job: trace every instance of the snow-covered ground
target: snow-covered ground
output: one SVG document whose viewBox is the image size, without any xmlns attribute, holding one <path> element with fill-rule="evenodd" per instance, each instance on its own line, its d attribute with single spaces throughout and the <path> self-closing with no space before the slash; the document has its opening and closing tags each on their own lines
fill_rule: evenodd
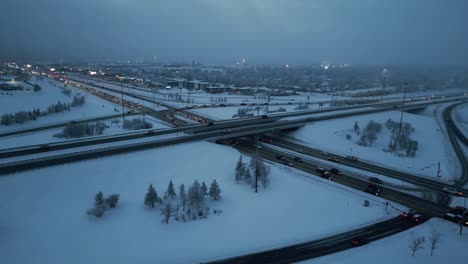
<svg viewBox="0 0 468 264">
<path fill-rule="evenodd" d="M 2 235 L 0 241 L 0 254 L 4 263 L 197 263 L 281 246 L 315 239 L 388 218 L 398 212 L 385 211 L 382 198 L 371 196 L 316 177 L 312 177 L 281 165 L 271 165 L 271 183 L 267 190 L 262 189 L 256 194 L 247 184 L 234 184 L 234 168 L 240 153 L 235 149 L 206 142 L 200 142 L 126 154 L 24 172 L 0 178 L 0 211 L 0 227 Z M 209 201 L 208 206 L 212 209 L 222 209 L 223 213 L 219 215 L 211 214 L 207 219 L 185 222 L 161 223 L 162 217 L 157 209 L 146 208 L 143 204 L 143 199 L 149 184 L 156 186 L 159 195 L 163 194 L 172 179 L 177 188 L 182 182 L 187 187 L 196 179 L 209 183 L 216 178 L 222 191 L 222 201 Z M 118 193 L 122 196 L 117 208 L 105 213 L 101 220 L 86 215 L 85 211 L 93 205 L 93 197 L 99 190 L 107 194 Z M 362 206 L 364 198 L 371 201 L 371 207 Z"/>
<path fill-rule="evenodd" d="M 62 132 L 63 128 L 58 129 L 53 129 L 11 136 L 4 137 L 0 137 L 0 149 L 12 148 L 31 145 L 72 140 L 75 138 L 70 139 L 57 137 L 53 136 Z M 123 129 L 121 119 L 117 118 L 113 119 L 121 122 L 112 124 L 111 120 L 100 121 L 98 122 L 104 123 L 109 127 L 104 130 L 103 135 L 109 135 L 129 132 L 132 130 Z M 163 124 L 156 119 L 152 117 L 146 116 L 137 116 L 139 115 L 128 118 L 131 119 L 136 118 L 140 118 L 144 119 L 154 125 L 153 126 L 152 129 L 158 129 L 169 128 L 169 126 Z M 93 124 L 94 122 L 90 122 Z"/>
<path fill-rule="evenodd" d="M 345 251 L 322 257 L 301 262 L 299 263 L 306 264 L 353 263 L 372 264 L 370 263 L 388 264 L 403 263 L 426 264 L 452 263 L 463 263 L 467 256 L 468 240 L 468 231 L 465 226 L 462 236 L 459 235 L 459 226 L 453 223 L 435 218 L 423 224 L 406 231 L 368 244 L 361 247 L 350 249 Z M 410 240 L 412 236 L 425 236 L 424 248 L 416 252 L 415 256 L 411 256 L 410 246 Z M 439 242 L 434 252 L 433 256 L 430 256 L 430 234 L 434 229 L 441 234 Z"/>
<path fill-rule="evenodd" d="M 454 121 L 457 126 L 467 138 L 468 136 L 468 103 L 465 103 L 455 108 L 454 114 Z"/>
<path fill-rule="evenodd" d="M 63 87 L 63 84 L 54 80 L 44 77 L 40 79 L 37 77 L 32 77 L 29 82 L 33 84 L 38 84 L 42 89 L 37 92 L 31 90 L 15 91 L 9 91 L 8 93 L 13 95 L 0 95 L 0 116 L 7 113 L 14 113 L 20 111 L 31 111 L 38 108 L 42 111 L 46 110 L 51 104 L 55 104 L 59 101 L 63 103 L 71 103 L 74 95 L 79 94 L 86 96 L 85 105 L 71 108 L 71 111 L 67 111 L 48 115 L 33 121 L 29 121 L 23 124 L 17 124 L 6 126 L 0 124 L 0 130 L 2 132 L 21 129 L 25 129 L 31 126 L 45 125 L 47 124 L 70 120 L 86 118 L 91 118 L 106 115 L 119 114 L 113 110 L 116 108 L 120 111 L 119 106 L 92 95 L 87 94 L 77 89 L 71 89 L 72 93 L 71 96 L 67 96 L 60 91 L 60 87 Z"/>
<path fill-rule="evenodd" d="M 197 114 L 216 120 L 220 120 L 233 119 L 233 115 L 237 114 L 237 109 L 250 108 L 253 110 L 248 112 L 257 117 L 257 111 L 254 106 L 250 107 L 251 106 L 232 106 L 230 107 L 226 107 L 204 108 L 200 108 L 189 110 L 190 111 Z M 271 115 L 284 113 L 288 113 L 294 111 L 305 111 L 303 110 L 294 110 L 298 105 L 275 105 L 271 106 L 268 106 L 268 111 L 275 111 L 281 108 L 286 109 L 286 112 L 267 112 L 267 106 L 261 106 L 258 112 L 259 115 L 263 115 L 266 114 Z M 309 110 L 319 109 L 318 104 L 309 104 Z"/>
<path fill-rule="evenodd" d="M 418 149 L 415 158 L 400 157 L 394 154 L 382 151 L 388 146 L 390 138 L 390 132 L 386 129 L 384 124 L 389 118 L 398 122 L 400 118 L 400 112 L 394 111 L 336 119 L 313 123 L 308 125 L 290 134 L 293 137 L 315 148 L 342 155 L 353 155 L 358 157 L 362 160 L 423 176 L 436 178 L 437 165 L 423 170 L 421 169 L 441 161 L 441 179 L 450 181 L 454 179 L 454 175 L 459 175 L 459 169 L 458 162 L 454 153 L 445 145 L 452 146 L 440 129 L 435 118 L 406 113 L 404 113 L 403 122 L 409 122 L 415 129 L 414 133 L 409 137 L 419 142 Z M 369 147 L 360 146 L 355 143 L 359 140 L 359 136 L 352 130 L 356 120 L 362 130 L 371 119 L 382 124 L 383 126 L 382 132 L 377 136 L 377 140 Z M 349 140 L 345 139 L 347 134 L 353 137 Z"/>
</svg>

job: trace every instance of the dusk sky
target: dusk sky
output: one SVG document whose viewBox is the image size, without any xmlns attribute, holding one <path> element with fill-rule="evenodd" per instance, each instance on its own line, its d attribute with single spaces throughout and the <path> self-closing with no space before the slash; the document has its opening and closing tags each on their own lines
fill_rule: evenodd
<svg viewBox="0 0 468 264">
<path fill-rule="evenodd" d="M 126 59 L 131 58 L 150 59 L 155 56 L 165 60 L 199 60 L 205 63 L 231 63 L 242 58 L 254 63 L 315 63 L 325 61 L 333 63 L 372 64 L 468 64 L 468 1 L 464 0 L 353 0 L 334 1 L 330 0 L 241 0 L 233 1 L 211 0 L 173 0 L 169 1 L 147 0 L 3 0 L 1 4 L 0 29 L 0 59 L 89 59 L 93 58 Z"/>
</svg>

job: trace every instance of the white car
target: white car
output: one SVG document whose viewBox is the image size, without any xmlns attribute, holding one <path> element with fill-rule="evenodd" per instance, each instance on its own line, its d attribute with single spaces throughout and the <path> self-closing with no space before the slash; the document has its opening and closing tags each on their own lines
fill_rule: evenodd
<svg viewBox="0 0 468 264">
<path fill-rule="evenodd" d="M 463 196 L 463 192 L 459 190 L 452 188 L 444 187 L 442 190 L 447 193 L 459 196 Z"/>
</svg>

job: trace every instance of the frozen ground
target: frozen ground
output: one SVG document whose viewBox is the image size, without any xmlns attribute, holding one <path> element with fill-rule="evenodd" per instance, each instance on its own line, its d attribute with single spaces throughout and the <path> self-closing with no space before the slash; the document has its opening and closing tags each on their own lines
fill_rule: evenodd
<svg viewBox="0 0 468 264">
<path fill-rule="evenodd" d="M 271 165 L 271 184 L 267 191 L 261 188 L 258 194 L 245 184 L 234 184 L 234 166 L 240 154 L 234 149 L 205 142 L 200 142 L 126 154 L 30 171 L 0 178 L 0 211 L 9 213 L 0 213 L 0 226 L 2 235 L 0 241 L 0 254 L 4 264 L 17 263 L 197 263 L 314 239 L 389 218 L 392 213 L 386 212 L 379 198 L 371 201 L 371 205 L 368 209 L 362 205 L 363 200 L 370 198 L 364 193 L 354 191 L 317 177 L 310 177 L 280 165 Z M 170 179 L 178 187 L 182 182 L 186 187 L 196 179 L 209 183 L 216 178 L 221 188 L 222 201 L 209 201 L 209 208 L 224 210 L 221 215 L 211 214 L 208 219 L 185 222 L 161 223 L 162 217 L 157 209 L 152 210 L 143 206 L 143 198 L 150 183 L 156 186 L 159 195 L 163 194 Z M 102 219 L 91 218 L 84 213 L 93 203 L 93 195 L 100 190 L 105 194 L 120 193 L 121 199 L 116 209 L 106 213 Z"/>
<path fill-rule="evenodd" d="M 227 107 L 205 108 L 201 108 L 189 110 L 194 113 L 216 120 L 220 120 L 233 119 L 233 115 L 237 114 L 237 110 L 240 109 L 250 107 L 248 106 L 233 106 L 231 107 Z M 262 106 L 259 111 L 258 114 L 261 115 L 267 114 L 270 115 L 278 114 L 287 113 L 294 111 L 305 111 L 303 110 L 294 110 L 298 105 L 274 105 L 268 107 L 268 111 L 275 111 L 281 108 L 286 109 L 286 112 L 273 112 L 275 113 L 267 112 L 266 106 Z M 311 110 L 318 109 L 318 104 L 310 104 L 307 110 Z M 257 111 L 253 105 L 252 107 L 252 111 L 248 111 L 255 116 L 257 116 Z"/>
<path fill-rule="evenodd" d="M 454 119 L 455 123 L 465 136 L 468 137 L 468 102 L 467 102 L 455 108 L 454 114 L 453 114 L 455 118 Z"/>
<path fill-rule="evenodd" d="M 411 123 L 415 130 L 410 138 L 419 141 L 417 155 L 413 158 L 400 157 L 391 153 L 382 151 L 382 149 L 387 148 L 390 138 L 390 132 L 385 128 L 384 123 L 390 118 L 395 121 L 399 121 L 401 112 L 393 111 L 336 119 L 313 123 L 308 125 L 290 134 L 293 137 L 315 148 L 342 155 L 354 155 L 365 161 L 370 162 L 400 170 L 407 171 L 414 174 L 436 178 L 437 165 L 423 170 L 423 168 L 441 161 L 441 179 L 450 181 L 454 179 L 454 175 L 459 175 L 459 171 L 458 162 L 454 153 L 446 145 L 451 146 L 448 140 L 440 129 L 435 118 L 412 114 L 404 113 L 403 121 Z M 356 120 L 362 130 L 371 119 L 384 125 L 382 131 L 378 136 L 376 141 L 369 147 L 360 146 L 355 143 L 359 140 L 359 136 L 353 131 L 353 126 Z M 353 137 L 349 140 L 345 139 L 347 134 Z"/>
<path fill-rule="evenodd" d="M 55 134 L 62 132 L 63 128 L 59 128 L 57 129 L 53 129 L 11 136 L 4 137 L 0 137 L 0 149 L 12 148 L 16 147 L 32 145 L 54 142 L 58 142 L 77 139 L 75 138 L 70 138 L 70 139 L 54 137 Z M 130 132 L 133 130 L 122 129 L 122 124 L 121 119 L 117 118 L 113 118 L 121 122 L 118 124 L 112 124 L 111 120 L 101 121 L 100 122 L 104 123 L 109 127 L 104 131 L 102 135 L 109 135 Z M 152 117 L 144 116 L 133 116 L 129 119 L 138 118 L 143 118 L 154 125 L 152 129 L 158 129 L 169 128 L 169 126 L 163 124 L 156 119 Z M 88 137 L 84 137 L 80 139 L 86 138 L 90 138 Z M 94 122 L 90 122 L 93 124 Z"/>
<path fill-rule="evenodd" d="M 8 92 L 14 95 L 0 95 L 0 116 L 6 113 L 14 113 L 20 111 L 31 111 L 38 107 L 41 111 L 46 110 L 49 105 L 55 104 L 59 101 L 63 103 L 68 103 L 72 101 L 75 94 L 81 94 L 86 96 L 85 104 L 78 107 L 71 108 L 71 111 L 67 111 L 46 116 L 33 121 L 29 121 L 23 124 L 16 124 L 8 126 L 0 125 L 0 131 L 4 132 L 13 130 L 24 129 L 33 126 L 44 125 L 52 123 L 70 120 L 96 117 L 100 116 L 118 114 L 114 110 L 114 108 L 120 109 L 119 106 L 94 96 L 84 93 L 77 89 L 72 89 L 72 96 L 67 96 L 60 91 L 63 84 L 54 80 L 44 77 L 40 79 L 37 77 L 32 77 L 30 81 L 33 84 L 38 84 L 42 89 L 38 92 L 29 91 L 25 90 L 21 91 L 14 91 Z"/>
<path fill-rule="evenodd" d="M 358 263 L 367 264 L 372 264 L 376 263 L 383 264 L 406 263 L 423 264 L 458 263 L 463 263 L 467 256 L 468 240 L 468 231 L 465 226 L 462 236 L 459 235 L 459 228 L 456 224 L 439 219 L 435 218 L 421 225 L 401 233 L 371 243 L 361 247 L 351 249 L 334 254 L 302 262 L 302 264 Z M 412 236 L 425 236 L 424 248 L 416 252 L 415 256 L 411 256 L 411 252 L 409 248 L 409 241 Z M 430 256 L 430 233 L 434 230 L 438 231 L 441 235 L 440 242 L 434 252 L 434 256 Z"/>
</svg>

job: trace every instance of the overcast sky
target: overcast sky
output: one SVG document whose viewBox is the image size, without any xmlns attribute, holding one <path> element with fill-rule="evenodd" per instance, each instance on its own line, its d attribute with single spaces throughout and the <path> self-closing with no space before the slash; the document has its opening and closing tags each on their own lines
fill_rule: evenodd
<svg viewBox="0 0 468 264">
<path fill-rule="evenodd" d="M 245 57 L 249 63 L 314 63 L 321 62 L 363 64 L 468 64 L 468 0 L 274 0 L 73 0 L 2 0 L 0 4 L 0 59 L 26 58 L 43 59 L 98 58 L 151 58 L 155 56 L 169 60 L 199 60 L 205 63 L 230 63 Z"/>
</svg>

